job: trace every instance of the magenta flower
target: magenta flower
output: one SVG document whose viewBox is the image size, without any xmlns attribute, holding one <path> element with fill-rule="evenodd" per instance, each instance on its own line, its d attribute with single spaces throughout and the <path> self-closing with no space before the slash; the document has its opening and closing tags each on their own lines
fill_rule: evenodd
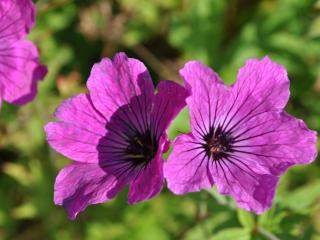
<svg viewBox="0 0 320 240">
<path fill-rule="evenodd" d="M 94 66 L 88 81 L 89 94 L 82 94 L 65 101 L 56 112 L 58 122 L 50 123 L 45 127 L 48 142 L 55 150 L 76 161 L 62 170 L 56 178 L 54 194 L 54 200 L 57 205 L 63 205 L 68 211 L 70 219 L 74 219 L 79 212 L 84 210 L 88 205 L 105 202 L 115 197 L 119 191 L 129 184 L 128 203 L 132 204 L 149 199 L 156 195 L 161 191 L 163 183 L 163 163 L 162 154 L 168 150 L 169 144 L 166 131 L 171 121 L 185 105 L 185 99 L 188 93 L 182 86 L 170 81 L 160 81 L 155 95 L 151 78 L 145 66 L 138 60 L 129 58 L 123 53 L 119 53 L 111 60 L 106 58 Z"/>
<path fill-rule="evenodd" d="M 0 3 L 0 83 L 0 108 L 2 99 L 8 102 L 19 105 L 24 104 L 32 100 L 35 96 L 37 92 L 37 81 L 43 79 L 47 72 L 47 68 L 39 63 L 39 55 L 37 49 L 33 43 L 24 39 L 35 23 L 35 7 L 31 0 L 1 0 Z"/>
<path fill-rule="evenodd" d="M 236 83 L 229 87 L 222 82 L 216 73 L 202 63 L 195 61 L 188 62 L 180 72 L 186 86 L 192 94 L 186 100 L 190 109 L 191 125 L 192 132 L 178 136 L 174 143 L 173 151 L 164 167 L 164 175 L 168 183 L 168 188 L 176 194 L 181 194 L 198 191 L 204 188 L 211 188 L 215 183 L 219 193 L 230 195 L 236 200 L 238 206 L 245 209 L 259 214 L 271 207 L 279 177 L 291 166 L 298 164 L 309 164 L 316 158 L 316 132 L 309 130 L 302 120 L 294 118 L 283 111 L 289 97 L 289 82 L 285 68 L 281 65 L 272 62 L 267 56 L 262 60 L 251 59 L 247 61 L 244 67 L 239 71 Z"/>
</svg>

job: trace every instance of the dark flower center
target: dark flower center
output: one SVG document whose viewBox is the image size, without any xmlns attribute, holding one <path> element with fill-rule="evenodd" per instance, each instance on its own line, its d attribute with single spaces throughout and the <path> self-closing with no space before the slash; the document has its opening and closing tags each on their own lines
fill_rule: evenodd
<svg viewBox="0 0 320 240">
<path fill-rule="evenodd" d="M 126 154 L 128 159 L 130 159 L 135 166 L 143 164 L 143 165 L 147 165 L 155 156 L 157 152 L 158 148 L 158 143 L 155 135 L 149 130 L 147 130 L 144 134 L 138 133 L 130 138 L 130 141 L 126 149 Z"/>
<path fill-rule="evenodd" d="M 233 140 L 231 136 L 227 133 L 224 133 L 221 128 L 222 127 L 219 127 L 216 129 L 211 128 L 209 132 L 203 138 L 203 140 L 207 143 L 203 144 L 203 145 L 205 149 L 207 156 L 212 157 L 213 160 L 219 160 L 223 158 L 228 158 L 228 156 L 233 152 L 232 143 L 233 145 Z"/>
</svg>

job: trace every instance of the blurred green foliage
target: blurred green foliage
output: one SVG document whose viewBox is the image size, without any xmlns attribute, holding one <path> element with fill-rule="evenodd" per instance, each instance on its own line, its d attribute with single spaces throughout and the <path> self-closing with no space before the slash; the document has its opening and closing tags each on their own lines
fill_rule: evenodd
<svg viewBox="0 0 320 240">
<path fill-rule="evenodd" d="M 43 125 L 53 119 L 53 112 L 62 100 L 86 90 L 85 83 L 93 64 L 103 57 L 111 57 L 116 51 L 126 51 L 130 56 L 139 58 L 149 67 L 156 84 L 161 77 L 179 81 L 178 71 L 186 60 L 199 59 L 213 67 L 229 85 L 235 80 L 237 71 L 247 58 L 269 55 L 273 60 L 285 65 L 291 80 L 291 98 L 287 108 L 287 112 L 305 120 L 310 128 L 320 131 L 320 1 L 311 0 L 133 0 L 38 0 L 38 6 L 37 24 L 30 37 L 40 47 L 42 62 L 49 66 L 49 74 L 39 87 L 39 94 L 35 101 L 23 107 L 4 105 L 0 114 L 0 239 L 28 240 L 41 239 L 57 239 L 61 240 L 78 239 L 120 239 L 156 240 L 171 239 L 202 240 L 293 239 L 320 240 L 320 165 L 318 160 L 311 165 L 292 168 L 282 178 L 271 210 L 260 216 L 237 209 L 232 199 L 218 194 L 215 189 L 182 196 L 175 196 L 164 188 L 162 193 L 150 201 L 132 206 L 126 205 L 126 191 L 122 192 L 116 199 L 108 203 L 90 207 L 73 222 L 68 220 L 64 209 L 53 205 L 53 187 L 56 174 L 69 161 L 49 148 L 45 141 Z M 185 109 L 171 127 L 169 134 L 172 139 L 180 132 L 188 132 L 188 114 Z"/>
</svg>

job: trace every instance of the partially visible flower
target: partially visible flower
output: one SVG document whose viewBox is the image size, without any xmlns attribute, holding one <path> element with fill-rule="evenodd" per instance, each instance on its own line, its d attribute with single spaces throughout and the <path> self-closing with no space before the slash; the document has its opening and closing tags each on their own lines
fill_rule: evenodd
<svg viewBox="0 0 320 240">
<path fill-rule="evenodd" d="M 55 150 L 72 159 L 76 162 L 63 169 L 56 178 L 54 194 L 54 200 L 57 205 L 63 205 L 68 211 L 70 219 L 74 219 L 79 212 L 84 210 L 88 205 L 105 202 L 113 198 L 129 183 L 130 187 L 127 201 L 132 204 L 152 198 L 161 191 L 163 183 L 163 163 L 162 154 L 168 150 L 169 144 L 166 131 L 170 123 L 173 119 L 185 105 L 185 99 L 188 93 L 182 86 L 170 81 L 161 81 L 158 85 L 156 94 L 154 94 L 154 87 L 150 76 L 145 66 L 138 60 L 129 58 L 123 53 L 118 53 L 113 60 L 105 58 L 99 63 L 94 65 L 87 84 L 90 93 L 78 95 L 64 102 L 58 109 L 55 115 L 58 121 L 50 123 L 45 127 L 48 142 Z"/>
<path fill-rule="evenodd" d="M 43 79 L 47 72 L 47 68 L 39 63 L 39 55 L 37 49 L 33 43 L 25 39 L 25 38 L 35 23 L 35 7 L 31 0 L 1 0 L 0 3 L 0 107 L 2 99 L 10 103 L 21 105 L 33 100 L 37 92 L 37 81 Z"/>
<path fill-rule="evenodd" d="M 178 136 L 174 143 L 173 151 L 164 167 L 164 174 L 170 190 L 177 194 L 181 194 L 198 191 L 204 188 L 211 188 L 215 183 L 219 193 L 231 195 L 236 201 L 238 206 L 247 210 L 253 211 L 259 214 L 271 207 L 279 177 L 290 167 L 297 164 L 310 164 L 316 157 L 316 132 L 309 130 L 303 121 L 293 117 L 283 111 L 289 97 L 289 82 L 285 68 L 281 65 L 272 62 L 266 57 L 262 60 L 251 59 L 247 61 L 244 67 L 240 69 L 236 83 L 229 87 L 222 82 L 216 73 L 202 63 L 195 61 L 188 62 L 180 73 L 192 95 L 186 99 L 190 111 L 192 132 Z"/>
</svg>

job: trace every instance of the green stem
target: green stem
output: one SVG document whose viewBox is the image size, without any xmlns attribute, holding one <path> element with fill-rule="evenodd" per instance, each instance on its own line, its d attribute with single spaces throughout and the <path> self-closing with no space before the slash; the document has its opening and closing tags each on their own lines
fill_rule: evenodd
<svg viewBox="0 0 320 240">
<path fill-rule="evenodd" d="M 263 228 L 258 226 L 256 229 L 257 232 L 262 236 L 269 240 L 281 240 L 276 236 L 274 235 L 270 232 Z"/>
</svg>

